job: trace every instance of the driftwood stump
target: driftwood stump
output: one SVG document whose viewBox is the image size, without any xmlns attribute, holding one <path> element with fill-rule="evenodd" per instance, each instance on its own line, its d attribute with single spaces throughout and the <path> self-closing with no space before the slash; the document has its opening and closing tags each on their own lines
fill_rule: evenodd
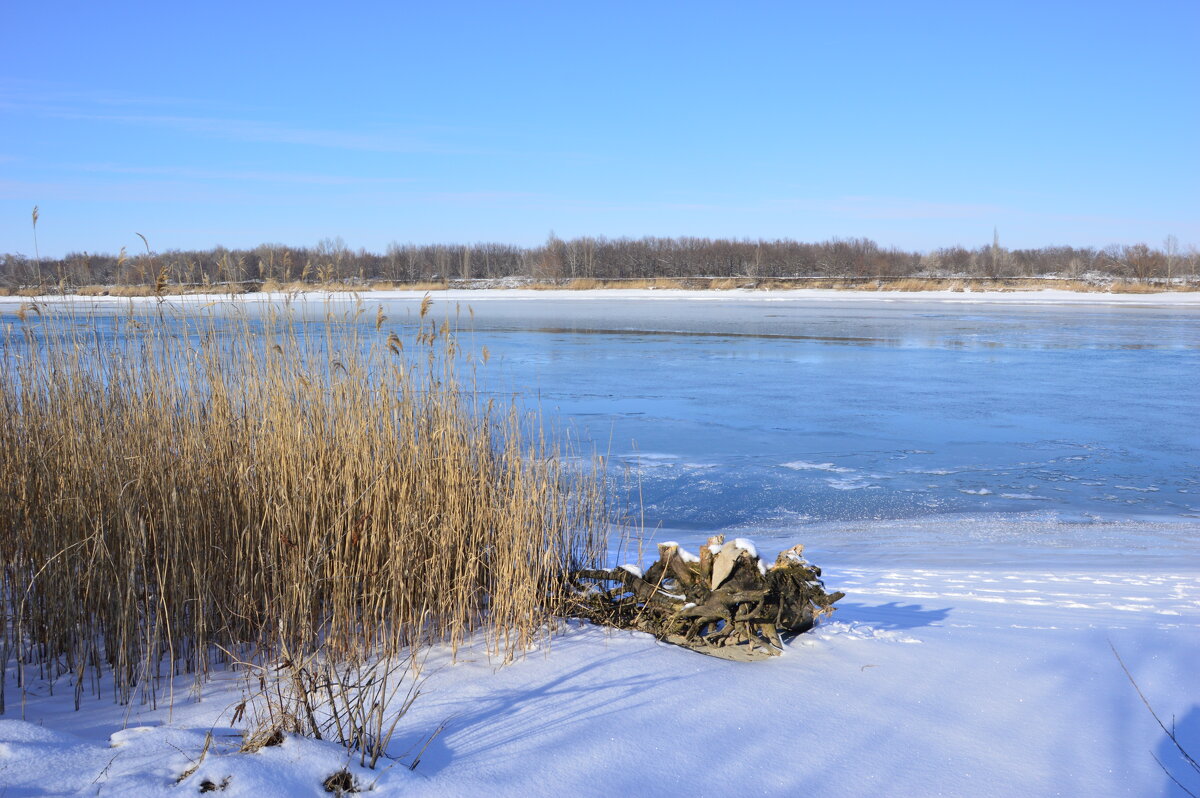
<svg viewBox="0 0 1200 798">
<path fill-rule="evenodd" d="M 672 542 L 659 545 L 659 559 L 644 572 L 632 565 L 611 569 L 581 569 L 570 574 L 575 593 L 573 615 L 604 625 L 647 632 L 662 640 L 706 654 L 737 661 L 753 661 L 777 655 L 783 651 L 783 638 L 810 630 L 821 616 L 833 613 L 833 605 L 844 593 L 826 594 L 819 568 L 804 561 L 802 544 L 783 552 L 769 569 L 761 562 L 752 543 L 741 538 L 726 543 L 723 536 L 715 536 L 701 549 L 699 558 Z"/>
</svg>

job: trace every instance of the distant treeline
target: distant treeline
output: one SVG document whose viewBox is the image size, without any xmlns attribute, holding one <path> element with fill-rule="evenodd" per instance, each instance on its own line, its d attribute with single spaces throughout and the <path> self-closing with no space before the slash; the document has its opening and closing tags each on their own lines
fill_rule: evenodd
<svg viewBox="0 0 1200 798">
<path fill-rule="evenodd" d="M 1034 277 L 1054 275 L 1074 279 L 1090 275 L 1146 280 L 1196 276 L 1200 269 L 1200 255 L 1194 245 L 1183 252 L 1170 236 L 1159 249 L 1145 244 L 1115 245 L 1101 249 L 1055 246 L 1036 249 L 1007 249 L 996 244 L 970 249 L 959 246 L 922 253 L 882 247 L 865 237 L 808 243 L 791 240 L 741 240 L 698 238 L 621 238 L 587 237 L 564 240 L 551 235 L 545 243 L 531 248 L 499 243 L 455 244 L 391 244 L 383 254 L 348 248 L 341 239 L 325 239 L 312 248 L 267 243 L 251 249 L 174 250 L 127 255 L 72 253 L 56 260 L 17 254 L 0 254 L 0 287 L 170 284 L 197 285 L 257 281 L 329 283 L 349 283 L 384 280 L 398 283 L 519 277 L 540 280 L 717 277 L 785 278 L 794 277 Z"/>
</svg>

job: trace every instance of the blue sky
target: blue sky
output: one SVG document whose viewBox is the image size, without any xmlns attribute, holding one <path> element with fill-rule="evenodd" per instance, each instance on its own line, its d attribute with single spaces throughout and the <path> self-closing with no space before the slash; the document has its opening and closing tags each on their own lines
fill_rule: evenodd
<svg viewBox="0 0 1200 798">
<path fill-rule="evenodd" d="M 5 4 L 0 67 L 0 251 L 33 253 L 30 211 L 40 205 L 39 242 L 43 254 L 140 248 L 139 231 L 159 250 L 277 242 L 298 245 L 340 235 L 351 247 L 383 250 L 390 241 L 537 243 L 548 235 L 786 237 L 809 240 L 859 236 L 915 250 L 990 243 L 993 226 L 1006 246 L 1156 244 L 1172 233 L 1185 245 L 1200 241 L 1200 2 L 1076 3 L 521 3 L 67 3 L 44 1 Z"/>
</svg>

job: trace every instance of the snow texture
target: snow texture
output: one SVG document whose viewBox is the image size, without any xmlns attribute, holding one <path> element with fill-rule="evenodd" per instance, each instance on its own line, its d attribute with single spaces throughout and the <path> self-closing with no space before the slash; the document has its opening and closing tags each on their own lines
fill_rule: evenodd
<svg viewBox="0 0 1200 798">
<path fill-rule="evenodd" d="M 1173 794 L 1150 754 L 1178 762 L 1108 649 L 1111 640 L 1160 714 L 1174 718 L 1182 742 L 1200 744 L 1194 663 L 1200 655 L 1200 582 L 1194 569 L 1034 569 L 1016 573 L 976 565 L 958 568 L 828 567 L 826 581 L 849 593 L 832 620 L 795 640 L 780 660 L 750 665 L 710 659 L 640 635 L 572 624 L 549 647 L 498 671 L 479 649 L 432 656 L 425 693 L 398 728 L 393 753 L 412 750 L 443 721 L 449 722 L 411 773 L 402 764 L 372 772 L 350 765 L 353 775 L 380 795 L 458 796 L 472 794 L 527 796 L 649 794 L 738 795 L 1014 795 L 1141 796 Z M 35 681 L 22 722 L 17 701 L 0 725 L 0 785 L 8 795 L 178 795 L 209 780 L 229 796 L 321 795 L 321 781 L 348 763 L 335 745 L 296 738 L 254 754 L 240 754 L 229 714 L 241 695 L 239 681 L 220 674 L 197 702 L 181 679 L 175 711 L 138 706 L 123 708 L 95 698 L 73 713 L 71 691 Z M 199 768 L 178 787 L 175 781 L 194 763 L 211 728 L 217 742 Z"/>
</svg>

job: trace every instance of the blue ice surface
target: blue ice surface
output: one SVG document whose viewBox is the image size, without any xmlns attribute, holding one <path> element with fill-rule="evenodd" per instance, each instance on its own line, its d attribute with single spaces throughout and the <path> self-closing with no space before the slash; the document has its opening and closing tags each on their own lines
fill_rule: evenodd
<svg viewBox="0 0 1200 798">
<path fill-rule="evenodd" d="M 907 517 L 945 511 L 1056 510 L 1200 518 L 1200 311 L 1179 309 L 909 305 L 785 302 L 659 302 L 483 302 L 476 304 L 467 346 L 486 346 L 498 361 L 481 372 L 486 386 L 534 395 L 543 412 L 583 434 L 640 476 L 642 494 L 661 522 L 671 526 L 726 527 L 777 514 L 836 520 Z"/>
<path fill-rule="evenodd" d="M 623 495 L 638 497 L 646 526 L 685 538 L 726 531 L 785 536 L 798 527 L 845 539 L 863 526 L 927 536 L 930 519 L 964 519 L 999 552 L 1008 530 L 1022 526 L 1054 545 L 1079 539 L 1076 526 L 1089 527 L 1088 541 L 1103 540 L 1111 525 L 1140 525 L 1140 538 L 1165 555 L 1200 548 L 1200 307 L 1027 305 L 927 301 L 781 300 L 490 299 L 482 291 L 479 300 L 444 301 L 434 294 L 433 318 L 449 318 L 465 348 L 492 356 L 477 372 L 482 390 L 501 396 L 521 394 L 553 424 L 608 457 L 610 478 Z M 389 317 L 381 333 L 411 334 L 420 300 L 376 299 L 366 293 L 362 325 L 372 325 L 377 304 Z M 307 302 L 300 315 L 349 314 L 351 302 Z M 1100 551 L 1117 553 L 1125 542 L 1118 536 Z"/>
<path fill-rule="evenodd" d="M 1149 551 L 1163 564 L 1200 556 L 1200 311 L 1194 308 L 968 305 L 933 302 L 657 301 L 475 302 L 467 345 L 486 346 L 500 361 L 484 372 L 485 385 L 535 396 L 541 411 L 609 455 L 615 481 L 638 500 L 647 528 L 694 545 L 714 531 L 746 534 L 790 545 L 795 537 L 837 550 L 838 560 L 879 558 L 884 540 L 889 559 L 916 545 L 924 562 L 935 537 L 954 560 L 1031 560 L 1031 549 L 1098 562 Z"/>
</svg>

